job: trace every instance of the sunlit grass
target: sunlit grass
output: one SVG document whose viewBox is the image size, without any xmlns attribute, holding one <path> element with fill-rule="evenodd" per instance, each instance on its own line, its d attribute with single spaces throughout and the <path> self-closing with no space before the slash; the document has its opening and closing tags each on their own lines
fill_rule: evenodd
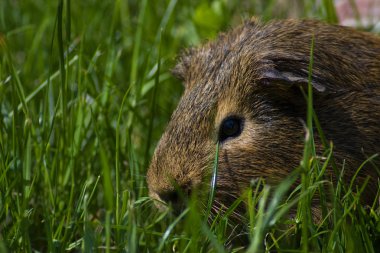
<svg viewBox="0 0 380 253">
<path fill-rule="evenodd" d="M 181 215 L 175 216 L 168 211 L 158 212 L 148 194 L 145 175 L 155 145 L 168 121 L 182 91 L 182 85 L 169 74 L 176 55 L 184 48 L 215 37 L 218 31 L 226 29 L 253 15 L 260 15 L 265 20 L 287 16 L 287 10 L 274 10 L 276 1 L 222 1 L 151 1 L 7 1 L 0 1 L 0 98 L 1 102 L 0 145 L 0 252 L 62 252 L 66 251 L 145 252 L 231 252 L 244 251 L 239 245 L 231 246 L 231 228 L 229 220 L 237 206 L 243 201 L 249 208 L 244 223 L 249 243 L 248 252 L 266 251 L 299 252 L 377 252 L 380 233 L 378 202 L 369 207 L 362 207 L 359 202 L 360 195 L 365 188 L 356 189 L 353 185 L 331 184 L 323 174 L 333 159 L 333 145 L 327 143 L 310 104 L 308 110 L 308 128 L 314 125 L 325 147 L 324 154 L 316 154 L 313 148 L 313 137 L 307 138 L 303 163 L 309 169 L 299 168 L 276 188 L 265 185 L 263 181 L 252 182 L 252 187 L 226 211 L 218 215 L 211 221 L 204 217 L 195 199 L 190 199 L 188 207 Z M 315 17 L 335 23 L 336 17 L 330 1 L 322 1 L 322 5 L 317 5 L 315 0 L 300 4 L 302 17 Z M 312 194 L 319 196 L 323 219 L 315 225 L 309 213 Z M 293 190 L 290 186 L 302 176 L 301 185 Z M 327 196 L 332 195 L 332 206 L 328 206 Z M 208 210 L 212 200 L 211 194 Z"/>
</svg>

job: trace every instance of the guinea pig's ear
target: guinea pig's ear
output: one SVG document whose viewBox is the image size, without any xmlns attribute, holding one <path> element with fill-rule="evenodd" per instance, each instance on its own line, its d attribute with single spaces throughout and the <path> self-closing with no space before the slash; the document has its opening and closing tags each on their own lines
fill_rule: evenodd
<svg viewBox="0 0 380 253">
<path fill-rule="evenodd" d="M 178 58 L 176 66 L 172 69 L 171 70 L 172 75 L 182 81 L 186 81 L 188 74 L 189 74 L 188 71 L 190 68 L 190 66 L 194 49 L 189 49 L 184 51 L 183 51 Z"/>
<path fill-rule="evenodd" d="M 272 83 L 277 83 L 284 84 L 288 86 L 298 85 L 299 86 L 303 86 L 307 87 L 307 86 L 309 82 L 308 77 L 308 73 L 307 73 L 303 75 L 296 72 L 282 71 L 278 70 L 274 68 L 270 68 L 270 69 L 265 70 L 262 76 L 262 80 L 265 82 Z M 326 87 L 318 82 L 312 78 L 311 83 L 313 88 L 319 92 L 324 92 L 326 89 Z"/>
</svg>

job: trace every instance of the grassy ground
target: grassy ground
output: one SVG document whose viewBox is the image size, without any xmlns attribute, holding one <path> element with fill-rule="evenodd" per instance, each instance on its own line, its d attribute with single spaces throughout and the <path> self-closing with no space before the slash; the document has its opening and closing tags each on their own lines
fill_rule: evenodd
<svg viewBox="0 0 380 253">
<path fill-rule="evenodd" d="M 182 48 L 198 44 L 206 39 L 215 37 L 217 32 L 239 23 L 245 18 L 259 14 L 264 20 L 289 16 L 313 17 L 331 22 L 337 21 L 328 0 L 319 5 L 314 1 L 294 1 L 297 5 L 277 7 L 277 1 L 211 1 L 149 1 L 145 0 L 117 1 L 88 0 L 84 1 L 18 1 L 6 0 L 0 2 L 0 111 L 0 252 L 63 252 L 67 251 L 144 252 L 216 252 L 239 251 L 238 247 L 232 248 L 228 246 L 229 237 L 228 215 L 217 217 L 210 225 L 198 214 L 196 206 L 191 204 L 188 210 L 178 217 L 156 211 L 147 195 L 145 176 L 150 157 L 182 91 L 180 83 L 169 75 L 175 57 Z M 305 163 L 275 191 L 265 186 L 262 191 L 252 190 L 244 197 L 252 207 L 247 219 L 250 241 L 249 252 L 267 251 L 292 252 L 375 252 L 379 248 L 380 229 L 378 204 L 365 209 L 357 204 L 361 189 L 345 189 L 339 184 L 332 187 L 334 203 L 327 219 L 314 226 L 308 211 L 311 193 L 323 194 L 322 178 L 317 176 L 330 161 L 320 162 L 313 151 L 313 139 L 308 139 L 305 145 Z M 303 179 L 300 186 L 286 201 L 279 201 L 297 176 Z M 298 213 L 294 219 L 280 218 L 292 206 L 298 206 Z"/>
</svg>

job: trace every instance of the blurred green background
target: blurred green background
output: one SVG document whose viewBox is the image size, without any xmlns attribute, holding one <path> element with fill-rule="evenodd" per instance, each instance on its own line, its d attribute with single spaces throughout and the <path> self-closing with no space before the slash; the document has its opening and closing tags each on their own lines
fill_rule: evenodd
<svg viewBox="0 0 380 253">
<path fill-rule="evenodd" d="M 331 1 L 277 1 L 259 0 L 229 1 L 125 0 L 107 1 L 95 0 L 75 1 L 63 0 L 53 1 L 1 0 L 0 5 L 0 102 L 0 252 L 62 252 L 66 251 L 177 252 L 221 251 L 218 247 L 210 247 L 203 241 L 188 243 L 191 238 L 182 232 L 187 230 L 179 227 L 169 236 L 164 233 L 175 218 L 165 213 L 157 213 L 147 195 L 145 173 L 155 146 L 182 92 L 182 85 L 170 75 L 170 69 L 174 66 L 176 57 L 185 48 L 197 45 L 216 36 L 218 32 L 235 26 L 251 16 L 259 16 L 264 20 L 289 17 L 317 18 L 333 23 L 337 21 Z"/>
</svg>

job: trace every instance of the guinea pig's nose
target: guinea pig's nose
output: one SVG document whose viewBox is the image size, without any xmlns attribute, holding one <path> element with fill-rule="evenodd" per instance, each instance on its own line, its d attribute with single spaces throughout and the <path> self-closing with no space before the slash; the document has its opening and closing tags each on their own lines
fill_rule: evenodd
<svg viewBox="0 0 380 253">
<path fill-rule="evenodd" d="M 188 198 L 189 198 L 191 194 L 191 190 L 187 188 L 179 188 L 181 189 L 176 189 L 164 191 L 158 193 L 159 198 L 166 203 L 172 206 L 174 212 L 181 212 L 184 208 Z"/>
<path fill-rule="evenodd" d="M 180 201 L 180 197 L 178 191 L 174 190 L 172 191 L 165 191 L 158 194 L 161 200 L 168 204 L 176 204 Z"/>
</svg>

